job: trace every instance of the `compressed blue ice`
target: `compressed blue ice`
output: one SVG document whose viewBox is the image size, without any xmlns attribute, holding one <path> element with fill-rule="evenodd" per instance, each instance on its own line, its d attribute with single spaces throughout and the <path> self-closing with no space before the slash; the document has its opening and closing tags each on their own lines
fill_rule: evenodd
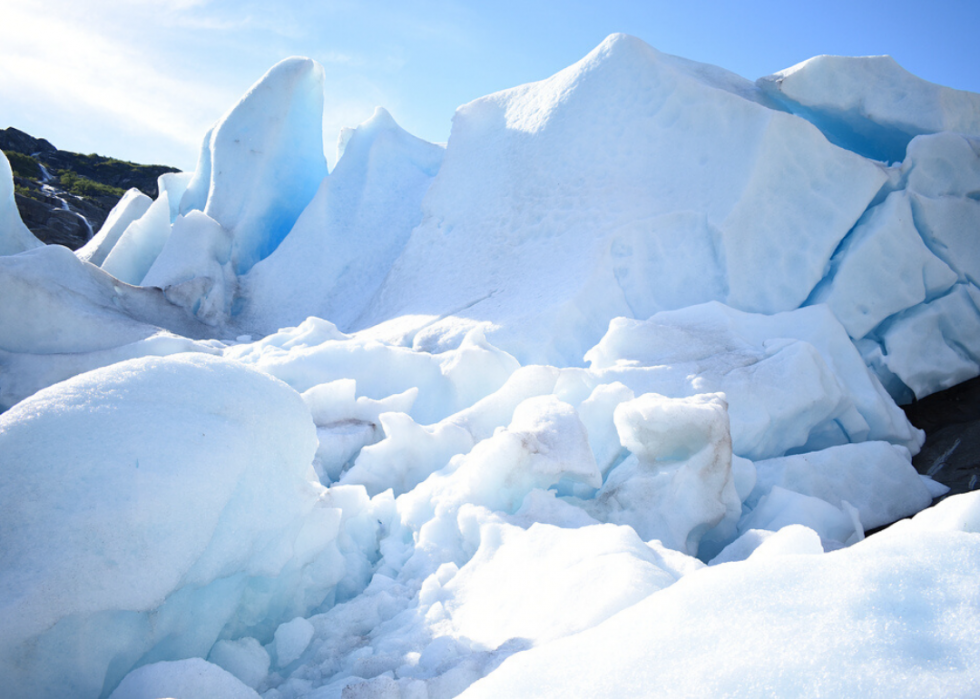
<svg viewBox="0 0 980 699">
<path fill-rule="evenodd" d="M 457 109 L 448 145 L 430 144 L 409 134 L 380 106 L 367 121 L 340 133 L 336 168 L 327 171 L 322 123 L 325 71 L 313 60 L 293 57 L 274 66 L 204 135 L 197 171 L 162 176 L 155 201 L 131 189 L 89 243 L 77 252 L 37 242 L 16 213 L 9 164 L 0 156 L 0 671 L 4 695 L 114 699 L 580 696 L 980 696 L 980 497 L 974 492 L 931 503 L 948 490 L 911 466 L 926 437 L 898 406 L 980 375 L 980 96 L 927 83 L 886 57 L 819 57 L 757 81 L 657 51 L 636 38 L 613 34 L 582 60 L 548 78 L 480 98 Z"/>
</svg>

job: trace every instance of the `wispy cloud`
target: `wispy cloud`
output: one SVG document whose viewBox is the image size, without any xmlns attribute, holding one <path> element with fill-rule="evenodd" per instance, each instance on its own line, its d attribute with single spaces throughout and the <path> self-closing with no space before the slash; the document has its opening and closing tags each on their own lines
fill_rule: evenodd
<svg viewBox="0 0 980 699">
<path fill-rule="evenodd" d="M 201 136 L 208 126 L 236 97 L 225 90 L 170 71 L 124 37 L 109 35 L 90 24 L 52 10 L 52 5 L 24 2 L 3 6 L 4 21 L 0 26 L 0 96 L 9 113 L 17 102 L 30 102 L 34 111 L 45 109 L 76 121 L 79 129 L 122 129 L 147 138 L 161 138 L 188 152 L 195 152 Z M 171 7 L 191 7 L 191 0 L 142 0 L 147 5 L 167 4 Z"/>
<path fill-rule="evenodd" d="M 454 0 L 422 0 L 411 7 L 379 0 L 301 0 L 277 4 L 253 0 L 17 0 L 0 0 L 0 120 L 51 139 L 61 147 L 99 149 L 106 154 L 193 167 L 202 134 L 274 63 L 290 55 L 308 55 L 323 64 L 327 72 L 324 121 L 327 156 L 333 159 L 333 140 L 341 126 L 353 126 L 367 119 L 379 104 L 418 122 L 407 108 L 407 97 L 419 90 L 405 77 L 431 67 L 431 58 L 419 61 L 419 47 L 446 46 L 465 42 L 475 18 Z M 448 124 L 452 105 L 442 120 Z"/>
</svg>

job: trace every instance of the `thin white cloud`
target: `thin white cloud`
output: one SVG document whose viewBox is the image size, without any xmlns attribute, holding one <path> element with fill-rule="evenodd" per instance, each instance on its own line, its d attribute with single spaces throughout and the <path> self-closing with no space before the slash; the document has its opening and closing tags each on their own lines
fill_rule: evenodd
<svg viewBox="0 0 980 699">
<path fill-rule="evenodd" d="M 194 167 L 202 135 L 267 68 L 288 55 L 303 54 L 318 60 L 327 70 L 323 135 L 329 160 L 334 160 L 334 141 L 341 126 L 355 126 L 370 117 L 376 105 L 399 111 L 405 86 L 399 80 L 412 54 L 412 40 L 439 41 L 464 35 L 456 21 L 463 15 L 441 0 L 429 3 L 421 18 L 402 8 L 335 0 L 303 0 L 279 5 L 251 0 L 89 0 L 0 0 L 0 118 L 7 117 L 7 124 L 24 128 L 70 149 L 90 148 L 110 155 Z"/>
<path fill-rule="evenodd" d="M 5 68 L 0 74 L 0 98 L 9 108 L 13 103 L 31 101 L 39 108 L 61 110 L 80 122 L 78 128 L 123 128 L 150 138 L 160 138 L 195 152 L 200 138 L 211 122 L 237 98 L 223 89 L 169 74 L 165 65 L 157 65 L 136 47 L 85 24 L 63 19 L 56 13 L 31 1 L 3 7 L 4 22 L 0 26 L 0 62 Z"/>
</svg>

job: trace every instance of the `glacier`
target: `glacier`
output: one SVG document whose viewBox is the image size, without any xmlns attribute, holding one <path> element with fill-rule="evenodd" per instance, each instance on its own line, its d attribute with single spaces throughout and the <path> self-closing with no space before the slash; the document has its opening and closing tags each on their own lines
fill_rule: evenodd
<svg viewBox="0 0 980 699">
<path fill-rule="evenodd" d="M 339 135 L 333 171 L 323 153 L 324 69 L 309 58 L 289 58 L 272 67 L 204 136 L 196 172 L 163 175 L 155 201 L 131 189 L 88 244 L 76 252 L 34 240 L 16 213 L 9 164 L 0 154 L 0 671 L 10 696 L 106 698 L 435 699 L 459 696 L 825 695 L 976 696 L 980 613 L 980 495 L 955 494 L 911 465 L 927 437 L 899 407 L 980 374 L 980 96 L 927 83 L 886 57 L 821 56 L 753 82 L 722 69 L 662 53 L 636 38 L 617 33 L 555 76 L 480 98 L 457 109 L 447 145 L 411 136 L 385 108 Z"/>
</svg>

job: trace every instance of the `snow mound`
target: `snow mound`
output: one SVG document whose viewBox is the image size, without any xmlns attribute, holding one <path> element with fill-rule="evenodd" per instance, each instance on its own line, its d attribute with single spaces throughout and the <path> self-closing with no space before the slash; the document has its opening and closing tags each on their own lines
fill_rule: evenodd
<svg viewBox="0 0 980 699">
<path fill-rule="evenodd" d="M 110 696 L 110 699 L 157 699 L 164 696 L 182 699 L 257 699 L 259 695 L 223 669 L 198 658 L 176 661 L 163 661 L 144 666 L 129 674 Z"/>
<path fill-rule="evenodd" d="M 980 673 L 974 659 L 980 651 L 980 638 L 973 632 L 980 620 L 980 601 L 975 580 L 980 571 L 980 538 L 951 517 L 944 532 L 930 531 L 924 518 L 896 531 L 894 536 L 877 535 L 845 550 L 819 555 L 754 556 L 745 561 L 708 568 L 685 578 L 588 631 L 512 656 L 487 677 L 471 686 L 461 697 L 643 696 L 653 687 L 667 696 L 746 696 L 799 694 L 801 686 L 824 695 L 867 695 L 928 696 L 941 686 L 943 695 L 972 696 L 980 689 Z M 976 518 L 977 497 L 957 495 L 936 508 L 936 512 L 968 507 Z"/>
<path fill-rule="evenodd" d="M 0 585 L 3 610 L 0 655 L 6 690 L 17 696 L 60 696 L 97 697 L 112 689 L 134 665 L 206 654 L 218 637 L 271 636 L 279 622 L 317 607 L 345 574 L 345 561 L 335 546 L 341 511 L 325 505 L 319 485 L 308 480 L 316 439 L 310 415 L 300 396 L 279 382 L 236 363 L 194 353 L 175 357 L 137 359 L 93 371 L 37 393 L 0 417 L 0 516 L 5 539 Z"/>
<path fill-rule="evenodd" d="M 659 565 L 657 555 L 631 528 L 603 525 L 569 529 L 537 523 L 526 530 L 511 525 L 487 523 L 480 532 L 480 546 L 467 564 L 440 590 L 446 608 L 458 633 L 488 648 L 496 648 L 515 638 L 525 639 L 533 645 L 540 645 L 594 626 L 617 612 L 674 583 L 677 578 Z"/>
</svg>

